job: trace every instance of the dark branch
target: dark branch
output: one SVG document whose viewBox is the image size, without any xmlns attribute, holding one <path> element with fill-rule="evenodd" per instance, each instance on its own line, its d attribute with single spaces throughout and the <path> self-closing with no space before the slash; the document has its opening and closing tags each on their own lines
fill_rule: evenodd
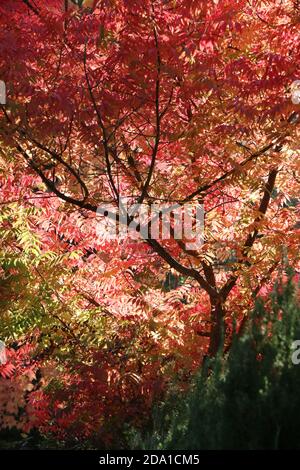
<svg viewBox="0 0 300 470">
<path fill-rule="evenodd" d="M 260 204 L 258 211 L 259 211 L 259 215 L 255 219 L 253 224 L 257 226 L 259 224 L 266 213 L 270 202 L 272 192 L 274 188 L 276 179 L 278 173 L 278 169 L 274 169 L 270 171 L 268 178 Z M 237 262 L 243 263 L 245 258 L 248 254 L 249 251 L 253 246 L 258 236 L 259 231 L 257 227 L 256 227 L 253 232 L 248 235 L 243 247 L 242 254 L 242 258 Z M 232 289 L 235 285 L 239 276 L 233 274 L 228 280 L 220 291 L 220 295 L 224 302 L 227 297 Z"/>
<path fill-rule="evenodd" d="M 40 13 L 38 9 L 33 5 L 31 3 L 29 0 L 23 0 L 23 2 L 35 15 L 40 16 Z"/>
<path fill-rule="evenodd" d="M 156 130 L 155 135 L 155 141 L 154 146 L 152 150 L 152 154 L 151 161 L 147 178 L 142 190 L 141 196 L 139 198 L 137 203 L 142 204 L 147 194 L 150 185 L 154 170 L 158 149 L 159 147 L 161 130 L 160 128 L 162 116 L 160 113 L 160 82 L 161 60 L 157 33 L 155 25 L 153 29 L 154 35 L 155 43 L 157 54 L 157 76 L 156 80 L 155 101 Z"/>
</svg>

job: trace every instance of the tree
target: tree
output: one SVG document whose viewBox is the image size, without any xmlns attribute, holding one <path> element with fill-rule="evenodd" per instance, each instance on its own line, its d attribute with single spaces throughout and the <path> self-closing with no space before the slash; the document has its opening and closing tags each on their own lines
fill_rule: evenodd
<svg viewBox="0 0 300 470">
<path fill-rule="evenodd" d="M 282 246 L 286 247 L 284 255 L 296 266 L 298 262 L 297 208 L 289 204 L 289 200 L 298 196 L 299 184 L 298 142 L 299 136 L 297 107 L 290 99 L 289 87 L 299 76 L 298 24 L 299 12 L 295 2 L 263 1 L 131 1 L 107 0 L 91 2 L 35 1 L 7 1 L 1 5 L 1 77 L 7 84 L 7 105 L 1 107 L 1 138 L 6 160 L 30 176 L 37 175 L 44 185 L 43 193 L 55 195 L 60 201 L 57 211 L 68 215 L 70 224 L 67 231 L 90 235 L 81 244 L 90 252 L 110 252 L 110 262 L 124 260 L 119 265 L 121 271 L 128 268 L 128 253 L 133 254 L 131 269 L 141 265 L 155 274 L 171 270 L 191 281 L 191 289 L 197 289 L 199 303 L 210 303 L 209 329 L 201 333 L 209 336 L 208 355 L 215 355 L 220 346 L 223 328 L 229 345 L 233 315 L 241 323 L 249 305 L 279 266 L 283 257 Z M 152 238 L 119 244 L 94 237 L 97 206 L 107 202 L 116 206 L 124 195 L 132 204 L 163 201 L 169 204 L 205 201 L 205 241 L 199 250 L 188 250 L 185 239 L 163 241 Z M 65 240 L 71 240 L 56 225 L 56 229 Z M 132 217 L 127 213 L 126 224 L 132 223 Z"/>
</svg>

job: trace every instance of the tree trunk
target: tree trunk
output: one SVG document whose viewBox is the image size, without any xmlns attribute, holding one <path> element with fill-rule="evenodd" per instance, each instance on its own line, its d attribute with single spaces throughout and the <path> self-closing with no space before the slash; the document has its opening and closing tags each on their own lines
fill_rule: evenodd
<svg viewBox="0 0 300 470">
<path fill-rule="evenodd" d="M 211 299 L 211 317 L 212 325 L 210 335 L 210 341 L 209 345 L 208 354 L 210 357 L 214 357 L 223 346 L 222 344 L 224 332 L 223 333 L 224 325 L 224 316 L 225 312 L 220 299 Z"/>
</svg>

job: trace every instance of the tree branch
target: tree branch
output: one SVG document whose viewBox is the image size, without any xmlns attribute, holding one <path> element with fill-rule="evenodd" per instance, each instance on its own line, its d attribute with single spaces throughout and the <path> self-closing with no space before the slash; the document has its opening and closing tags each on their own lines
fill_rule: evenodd
<svg viewBox="0 0 300 470">
<path fill-rule="evenodd" d="M 34 6 L 33 6 L 29 0 L 22 0 L 25 5 L 36 15 L 40 17 L 40 13 L 38 9 Z"/>
<path fill-rule="evenodd" d="M 89 77 L 87 67 L 87 50 L 85 44 L 84 57 L 84 70 L 88 89 L 93 106 L 97 116 L 98 122 L 102 132 L 103 139 L 102 141 L 103 145 L 106 164 L 108 177 L 111 188 L 115 196 L 117 202 L 119 203 L 120 200 L 119 193 L 114 182 L 112 174 L 111 165 L 109 157 L 110 152 L 109 149 L 109 145 L 106 130 L 102 118 L 101 113 L 99 109 L 94 95 Z"/>
<path fill-rule="evenodd" d="M 156 128 L 155 137 L 155 141 L 153 149 L 152 154 L 150 166 L 147 178 L 142 190 L 142 192 L 138 200 L 138 204 L 142 204 L 146 195 L 147 195 L 148 190 L 153 174 L 156 159 L 160 141 L 160 134 L 161 132 L 160 127 L 162 116 L 160 113 L 160 80 L 161 64 L 161 60 L 158 41 L 157 31 L 155 25 L 153 29 L 154 35 L 155 43 L 157 54 L 157 76 L 156 80 L 155 101 Z"/>
<path fill-rule="evenodd" d="M 236 170 L 235 168 L 232 169 L 226 172 L 221 176 L 217 178 L 213 181 L 212 182 L 207 184 L 200 187 L 188 196 L 181 201 L 181 203 L 185 203 L 190 201 L 196 196 L 207 191 L 207 190 L 211 188 L 217 184 L 223 181 L 234 174 Z M 268 144 L 258 151 L 252 154 L 241 163 L 238 166 L 243 167 L 247 164 L 260 156 L 264 154 L 274 146 L 274 142 L 273 142 L 269 144 Z"/>
<path fill-rule="evenodd" d="M 261 202 L 258 210 L 260 214 L 256 217 L 254 221 L 254 225 L 257 225 L 262 219 L 266 213 L 270 202 L 272 192 L 274 188 L 276 179 L 278 173 L 278 169 L 274 169 L 270 171 Z M 253 247 L 259 233 L 258 228 L 255 228 L 253 232 L 248 234 L 247 238 L 244 244 L 242 251 L 242 257 L 247 256 L 249 249 Z M 235 285 L 237 281 L 238 277 L 237 275 L 232 275 L 225 284 L 220 291 L 220 295 L 223 301 L 226 299 L 232 289 Z M 237 262 L 241 263 L 245 260 L 241 259 Z"/>
</svg>

